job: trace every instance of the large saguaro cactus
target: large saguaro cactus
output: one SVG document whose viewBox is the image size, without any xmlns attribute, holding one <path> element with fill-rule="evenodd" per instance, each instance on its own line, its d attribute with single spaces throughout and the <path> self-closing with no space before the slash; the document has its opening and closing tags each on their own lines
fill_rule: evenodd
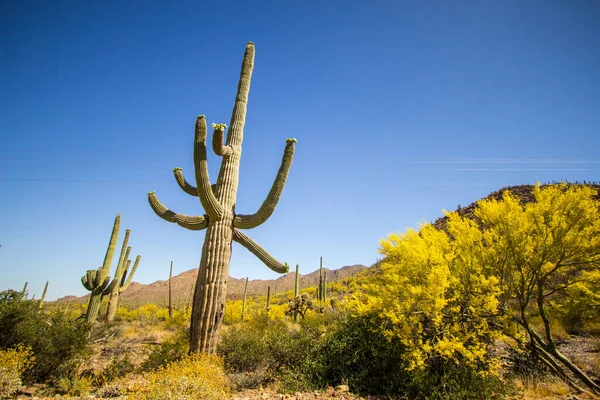
<svg viewBox="0 0 600 400">
<path fill-rule="evenodd" d="M 95 270 L 88 270 L 86 274 L 81 279 L 83 285 L 87 290 L 91 291 L 88 307 L 86 314 L 86 322 L 93 323 L 96 321 L 102 295 L 110 292 L 112 284 L 117 282 L 110 283 L 110 279 L 109 274 L 112 261 L 117 243 L 121 217 L 119 213 L 115 219 L 108 247 L 102 267 Z"/>
<path fill-rule="evenodd" d="M 160 203 L 153 191 L 148 194 L 149 203 L 157 215 L 166 220 L 191 230 L 206 230 L 202 253 L 192 306 L 190 344 L 190 352 L 214 352 L 219 329 L 221 325 L 224 312 L 232 242 L 235 241 L 245 247 L 270 268 L 279 273 L 289 272 L 289 266 L 278 262 L 259 245 L 239 230 L 255 228 L 265 222 L 274 211 L 284 187 L 293 158 L 296 140 L 287 138 L 282 162 L 271 189 L 263 203 L 256 213 L 247 215 L 236 213 L 236 201 L 245 117 L 255 52 L 254 45 L 251 41 L 246 47 L 236 97 L 229 129 L 224 144 L 225 124 L 213 124 L 212 149 L 222 160 L 218 177 L 215 185 L 211 185 L 208 173 L 206 144 L 207 128 L 205 117 L 201 115 L 196 118 L 194 146 L 195 186 L 187 182 L 179 168 L 174 169 L 175 179 L 184 192 L 198 197 L 206 215 L 192 216 L 175 213 Z"/>
</svg>

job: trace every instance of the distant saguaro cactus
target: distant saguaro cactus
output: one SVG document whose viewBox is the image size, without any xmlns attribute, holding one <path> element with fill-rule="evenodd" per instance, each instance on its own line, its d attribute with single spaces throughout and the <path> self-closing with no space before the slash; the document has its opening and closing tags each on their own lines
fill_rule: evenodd
<svg viewBox="0 0 600 400">
<path fill-rule="evenodd" d="M 46 282 L 42 295 L 42 296 L 39 301 L 39 309 L 42 309 L 44 304 L 45 299 L 48 287 L 49 281 Z"/>
<path fill-rule="evenodd" d="M 194 157 L 196 188 L 187 182 L 179 168 L 174 169 L 175 178 L 182 190 L 190 195 L 198 197 L 206 215 L 192 216 L 175 213 L 159 202 L 153 191 L 147 195 L 151 207 L 159 217 L 191 230 L 206 230 L 192 307 L 190 341 L 190 352 L 215 352 L 218 333 L 224 314 L 232 241 L 239 243 L 251 252 L 270 268 L 279 273 L 287 273 L 290 267 L 277 261 L 259 245 L 243 233 L 239 229 L 252 229 L 262 224 L 272 215 L 285 185 L 294 154 L 296 139 L 287 138 L 281 165 L 268 195 L 256 213 L 247 215 L 236 213 L 236 201 L 245 117 L 255 52 L 254 44 L 250 41 L 246 48 L 242 65 L 235 102 L 225 144 L 223 142 L 226 126 L 222 124 L 213 124 L 212 148 L 216 155 L 223 157 L 216 185 L 211 185 L 208 172 L 206 143 L 207 133 L 206 118 L 202 115 L 197 117 L 195 126 Z"/>
<path fill-rule="evenodd" d="M 267 316 L 270 310 L 270 306 L 271 292 L 271 288 L 269 285 L 267 289 L 266 307 L 266 309 Z"/>
<path fill-rule="evenodd" d="M 170 269 L 168 285 L 168 306 L 169 318 L 172 318 L 173 314 L 172 295 L 172 277 L 173 265 L 173 261 L 171 261 L 170 264 Z"/>
<path fill-rule="evenodd" d="M 295 275 L 294 294 L 294 299 L 296 299 L 299 295 L 299 264 L 296 265 Z M 294 320 L 294 322 L 298 322 L 298 312 L 296 309 L 293 314 Z"/>
<path fill-rule="evenodd" d="M 246 302 L 247 294 L 248 282 L 249 278 L 247 277 L 245 281 L 244 291 L 243 298 L 242 307 L 241 318 L 243 322 L 245 318 L 246 308 Z"/>
<path fill-rule="evenodd" d="M 110 282 L 109 272 L 118 239 L 118 232 L 119 232 L 121 216 L 118 214 L 115 219 L 111 236 L 105 258 L 102 266 L 95 270 L 88 270 L 86 274 L 81 279 L 83 285 L 87 290 L 91 291 L 88 307 L 86 314 L 86 322 L 93 323 L 96 321 L 102 294 L 110 293 L 113 287 L 109 287 L 109 283 L 112 285 L 117 283 L 114 281 Z"/>
</svg>

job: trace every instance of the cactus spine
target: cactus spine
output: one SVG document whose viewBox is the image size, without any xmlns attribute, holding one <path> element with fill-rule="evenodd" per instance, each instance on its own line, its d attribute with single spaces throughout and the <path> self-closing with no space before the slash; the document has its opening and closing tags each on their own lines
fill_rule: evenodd
<svg viewBox="0 0 600 400">
<path fill-rule="evenodd" d="M 207 125 L 204 115 L 198 116 L 196 120 L 194 145 L 195 187 L 186 181 L 179 167 L 173 170 L 177 182 L 185 193 L 198 197 L 206 215 L 190 216 L 173 212 L 163 205 L 152 191 L 147 195 L 151 207 L 159 217 L 191 230 L 206 230 L 192 308 L 190 331 L 190 352 L 215 353 L 218 334 L 224 313 L 232 240 L 246 248 L 270 268 L 278 273 L 285 273 L 289 271 L 287 263 L 283 264 L 277 261 L 259 245 L 239 230 L 255 228 L 265 222 L 273 213 L 285 185 L 294 154 L 296 139 L 287 138 L 281 165 L 268 195 L 256 213 L 245 215 L 236 213 L 236 201 L 245 117 L 255 52 L 254 44 L 250 42 L 246 47 L 230 124 L 225 141 L 225 124 L 213 124 L 212 149 L 222 160 L 216 184 L 211 185 L 208 173 L 206 140 L 207 136 Z"/>
<path fill-rule="evenodd" d="M 241 318 L 243 322 L 245 318 L 246 306 L 246 302 L 247 294 L 248 282 L 249 278 L 247 277 L 245 282 L 243 298 L 242 309 Z"/>
<path fill-rule="evenodd" d="M 299 294 L 299 264 L 297 264 L 296 267 L 295 274 L 294 293 L 294 299 L 298 298 Z M 298 310 L 294 310 L 294 322 L 298 322 Z"/>
<path fill-rule="evenodd" d="M 117 243 L 121 217 L 119 213 L 115 219 L 108 247 L 103 264 L 102 266 L 95 270 L 88 270 L 86 274 L 81 279 L 83 286 L 91 292 L 86 315 L 86 322 L 93 323 L 96 321 L 102 294 L 109 286 L 110 279 L 109 276 L 110 268 Z"/>
<path fill-rule="evenodd" d="M 42 309 L 43 307 L 44 302 L 48 287 L 49 281 L 47 281 L 44 288 L 42 295 L 42 296 L 39 301 L 39 309 Z"/>
<path fill-rule="evenodd" d="M 169 304 L 168 306 L 169 314 L 169 318 L 172 318 L 173 316 L 172 294 L 172 279 L 173 261 L 171 261 L 170 265 L 170 269 L 168 285 L 168 300 Z"/>
</svg>

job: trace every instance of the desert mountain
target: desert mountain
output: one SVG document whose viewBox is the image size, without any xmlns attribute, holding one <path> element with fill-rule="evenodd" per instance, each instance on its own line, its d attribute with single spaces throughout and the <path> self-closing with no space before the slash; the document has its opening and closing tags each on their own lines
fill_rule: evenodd
<svg viewBox="0 0 600 400">
<path fill-rule="evenodd" d="M 162 306 L 167 304 L 168 298 L 168 280 L 160 280 L 150 284 L 141 284 L 133 281 L 129 288 L 121 296 L 121 304 L 143 304 L 154 303 Z M 172 278 L 173 303 L 175 307 L 185 305 L 190 302 L 197 276 L 198 270 L 194 269 L 184 272 Z M 295 272 L 290 272 L 274 280 L 249 280 L 248 287 L 248 295 L 266 295 L 268 285 L 274 291 L 280 293 L 294 288 Z M 327 273 L 327 282 L 334 282 L 349 276 L 366 268 L 364 265 L 352 265 L 333 270 L 323 268 Z M 245 279 L 228 278 L 227 290 L 229 299 L 241 299 L 244 291 Z M 300 275 L 299 284 L 301 288 L 317 286 L 319 281 L 319 269 L 306 275 Z M 59 300 L 64 301 L 68 300 L 75 303 L 83 303 L 87 301 L 88 295 L 82 297 L 68 296 Z"/>
</svg>

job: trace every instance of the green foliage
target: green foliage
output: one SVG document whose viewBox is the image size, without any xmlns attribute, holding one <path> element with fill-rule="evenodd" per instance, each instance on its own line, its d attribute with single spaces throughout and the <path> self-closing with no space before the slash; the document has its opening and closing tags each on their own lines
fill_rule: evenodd
<svg viewBox="0 0 600 400">
<path fill-rule="evenodd" d="M 251 375 L 253 379 L 247 379 L 239 386 L 256 386 L 262 383 L 278 381 L 281 390 L 289 392 L 309 389 L 314 386 L 314 382 L 318 367 L 312 354 L 320 349 L 320 333 L 316 330 L 303 329 L 297 330 L 288 328 L 286 322 L 282 319 L 273 320 L 263 317 L 255 318 L 249 322 L 232 326 L 223 332 L 222 340 L 217 352 L 224 358 L 226 370 L 234 374 L 244 373 Z"/>
<path fill-rule="evenodd" d="M 150 371 L 167 365 L 172 362 L 180 360 L 187 355 L 189 347 L 189 331 L 182 328 L 171 337 L 152 349 L 147 359 L 140 367 L 140 371 Z"/>
<path fill-rule="evenodd" d="M 37 303 L 23 299 L 21 292 L 9 290 L 0 293 L 0 348 L 6 349 L 21 345 L 30 348 L 35 358 L 34 366 L 25 373 L 25 379 L 29 381 L 43 381 L 49 378 L 57 378 L 70 375 L 77 369 L 81 358 L 87 354 L 88 335 L 91 327 L 82 320 L 75 321 L 71 320 L 68 315 L 59 311 L 40 311 Z"/>
<path fill-rule="evenodd" d="M 30 367 L 34 360 L 30 349 L 19 346 L 19 347 L 0 350 L 0 397 L 8 397 L 15 393 L 22 383 L 22 375 L 25 370 Z"/>
</svg>

